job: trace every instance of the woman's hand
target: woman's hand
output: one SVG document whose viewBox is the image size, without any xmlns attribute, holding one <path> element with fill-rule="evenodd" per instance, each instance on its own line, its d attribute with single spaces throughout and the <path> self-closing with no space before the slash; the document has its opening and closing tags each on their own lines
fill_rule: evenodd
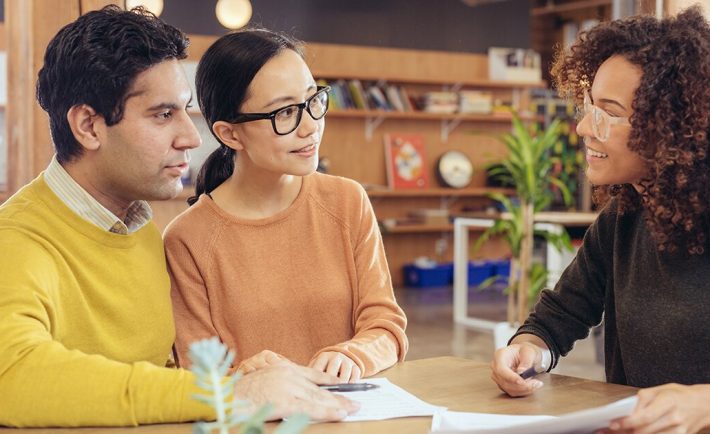
<svg viewBox="0 0 710 434">
<path fill-rule="evenodd" d="M 362 374 L 360 369 L 355 363 L 355 362 L 340 352 L 327 351 L 319 354 L 318 356 L 309 363 L 309 366 L 315 369 L 339 378 L 341 382 L 354 382 L 360 379 Z"/>
<path fill-rule="evenodd" d="M 506 347 L 498 349 L 494 355 L 494 359 L 491 365 L 492 372 L 491 377 L 501 390 L 513 397 L 528 396 L 544 384 L 540 381 L 532 378 L 524 379 L 518 374 L 535 365 L 539 365 L 541 362 L 543 349 L 533 343 L 527 342 L 514 343 Z"/>
<path fill-rule="evenodd" d="M 667 384 L 661 386 L 645 389 L 638 392 L 638 402 L 631 415 L 612 421 L 608 429 L 600 431 L 600 433 L 629 433 L 640 434 L 663 433 L 677 433 L 690 434 L 695 433 L 706 427 L 710 426 L 710 413 L 708 405 L 710 401 L 710 385 L 705 384 L 689 386 L 676 384 Z"/>
<path fill-rule="evenodd" d="M 266 367 L 287 364 L 292 364 L 289 360 L 282 356 L 274 352 L 268 350 L 264 350 L 259 353 L 243 361 L 239 366 L 237 370 L 243 374 L 247 374 Z"/>
<path fill-rule="evenodd" d="M 317 421 L 335 421 L 340 420 L 355 412 L 360 408 L 359 404 L 340 395 L 329 392 L 319 388 L 318 384 L 333 384 L 337 379 L 317 370 L 303 367 L 289 362 L 281 365 L 272 365 L 255 371 L 242 377 L 235 385 L 235 393 L 238 398 L 248 400 L 252 405 L 245 410 L 247 414 L 253 412 L 266 403 L 270 403 L 274 408 L 269 416 L 269 420 L 277 420 L 298 413 L 306 413 L 310 419 Z"/>
</svg>

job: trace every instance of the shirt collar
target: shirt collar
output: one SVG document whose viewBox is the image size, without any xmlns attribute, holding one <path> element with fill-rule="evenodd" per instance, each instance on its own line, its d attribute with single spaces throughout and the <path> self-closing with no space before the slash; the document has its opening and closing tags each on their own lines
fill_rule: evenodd
<svg viewBox="0 0 710 434">
<path fill-rule="evenodd" d="M 55 155 L 44 173 L 44 179 L 52 191 L 73 211 L 81 217 L 101 228 L 114 233 L 123 234 L 133 233 L 147 224 L 152 219 L 152 211 L 147 201 L 134 201 L 127 210 L 125 221 L 121 220 L 99 202 L 78 184 L 58 162 Z"/>
</svg>

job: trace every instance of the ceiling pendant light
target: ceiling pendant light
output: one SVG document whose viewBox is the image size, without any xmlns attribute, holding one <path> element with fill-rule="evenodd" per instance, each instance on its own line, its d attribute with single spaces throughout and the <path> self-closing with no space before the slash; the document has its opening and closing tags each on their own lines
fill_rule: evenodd
<svg viewBox="0 0 710 434">
<path fill-rule="evenodd" d="M 159 17 L 163 10 L 164 4 L 163 0 L 126 0 L 126 9 L 130 10 L 138 6 L 143 6 L 147 10 Z"/>
<path fill-rule="evenodd" d="M 251 18 L 252 14 L 252 6 L 249 0 L 218 0 L 215 9 L 216 16 L 221 25 L 229 29 L 237 29 L 245 26 Z"/>
</svg>

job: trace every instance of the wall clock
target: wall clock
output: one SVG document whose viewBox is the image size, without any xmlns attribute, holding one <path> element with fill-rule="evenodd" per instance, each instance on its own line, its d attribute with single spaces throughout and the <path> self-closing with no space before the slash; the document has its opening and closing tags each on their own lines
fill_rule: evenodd
<svg viewBox="0 0 710 434">
<path fill-rule="evenodd" d="M 471 182 L 473 173 L 473 166 L 471 160 L 463 153 L 459 151 L 446 151 L 439 159 L 437 163 L 436 169 L 438 177 L 445 186 L 455 188 L 464 188 Z"/>
</svg>

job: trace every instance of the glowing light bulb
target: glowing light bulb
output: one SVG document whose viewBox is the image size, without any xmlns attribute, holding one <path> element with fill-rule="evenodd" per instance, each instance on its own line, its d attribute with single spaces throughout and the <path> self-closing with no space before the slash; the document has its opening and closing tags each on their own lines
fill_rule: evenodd
<svg viewBox="0 0 710 434">
<path fill-rule="evenodd" d="M 252 14 L 252 6 L 249 0 L 219 0 L 216 5 L 215 11 L 218 21 L 225 27 L 231 29 L 237 29 L 245 26 L 251 18 Z"/>
</svg>

